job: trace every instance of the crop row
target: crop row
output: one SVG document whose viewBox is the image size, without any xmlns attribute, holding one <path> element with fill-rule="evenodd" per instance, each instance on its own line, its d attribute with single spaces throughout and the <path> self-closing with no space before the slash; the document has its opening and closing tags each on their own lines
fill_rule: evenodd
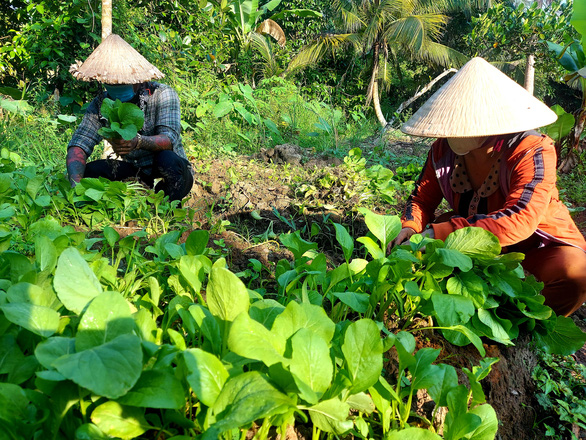
<svg viewBox="0 0 586 440">
<path fill-rule="evenodd" d="M 538 344 L 550 353 L 568 354 L 580 348 L 586 339 L 570 319 L 556 316 L 539 295 L 541 284 L 523 274 L 520 254 L 503 254 L 494 235 L 474 227 L 454 232 L 445 242 L 415 236 L 409 245 L 396 247 L 388 256 L 384 250 L 400 229 L 400 219 L 361 210 L 370 233 L 355 240 L 342 225 L 333 224 L 346 262 L 333 267 L 315 243 L 303 239 L 299 232 L 280 235 L 281 242 L 294 256 L 276 263 L 271 289 L 255 289 L 228 269 L 225 259 L 208 247 L 209 232 L 194 229 L 182 243 L 179 222 L 189 218 L 189 211 L 167 204 L 160 195 L 145 192 L 144 198 L 128 197 L 129 184 L 86 179 L 74 189 L 48 171 L 18 165 L 18 158 L 3 149 L 0 167 L 0 351 L 0 425 L 6 438 L 86 439 L 115 438 L 244 438 L 251 429 L 260 440 L 295 427 L 311 429 L 313 439 L 351 434 L 356 438 L 415 439 L 493 439 L 499 423 L 479 384 L 498 359 L 485 358 L 470 369 L 463 368 L 469 385 L 460 384 L 455 367 L 436 361 L 441 351 L 430 348 L 416 349 L 414 321 L 423 316 L 430 324 L 424 331 L 439 330 L 452 345 L 472 345 L 484 356 L 482 338 L 511 346 L 521 331 L 531 331 Z M 143 216 L 145 229 L 156 220 L 161 234 L 151 239 L 143 229 L 122 239 L 109 225 L 89 233 L 79 232 L 67 222 L 89 225 L 120 222 Z M 425 389 L 437 408 L 429 417 L 411 411 L 416 391 Z M 383 368 L 385 359 L 394 365 L 392 374 Z M 443 421 L 437 416 L 443 406 L 449 411 Z M 253 265 L 256 279 L 266 273 Z"/>
</svg>

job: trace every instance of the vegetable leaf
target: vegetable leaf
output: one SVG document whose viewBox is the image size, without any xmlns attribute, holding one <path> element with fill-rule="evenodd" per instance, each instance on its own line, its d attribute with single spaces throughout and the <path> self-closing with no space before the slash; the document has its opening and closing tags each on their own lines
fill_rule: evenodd
<svg viewBox="0 0 586 440">
<path fill-rule="evenodd" d="M 131 140 L 136 136 L 138 132 L 144 125 L 144 113 L 139 107 L 131 103 L 123 103 L 119 100 L 113 101 L 109 98 L 105 98 L 101 106 L 100 111 L 103 116 L 109 120 L 109 127 L 103 127 L 97 132 L 103 137 L 107 139 L 118 139 Z"/>
</svg>

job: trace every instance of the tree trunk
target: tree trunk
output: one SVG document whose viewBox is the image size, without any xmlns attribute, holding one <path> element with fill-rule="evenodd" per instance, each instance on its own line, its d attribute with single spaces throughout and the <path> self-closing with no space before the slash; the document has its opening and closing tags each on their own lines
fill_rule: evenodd
<svg viewBox="0 0 586 440">
<path fill-rule="evenodd" d="M 102 34 L 101 36 L 103 40 L 109 36 L 112 32 L 112 0 L 102 0 L 102 19 L 101 23 L 102 27 Z"/>
<path fill-rule="evenodd" d="M 383 114 L 380 105 L 380 103 L 378 85 L 378 81 L 375 79 L 373 86 L 373 104 L 377 118 L 379 121 L 382 127 L 384 127 L 388 124 Z"/>
<path fill-rule="evenodd" d="M 380 106 L 378 83 L 379 53 L 380 48 L 378 43 L 374 44 L 373 57 L 373 65 L 370 82 L 367 90 L 366 97 L 365 106 L 368 107 L 372 99 L 372 101 L 377 118 L 383 127 L 387 126 L 386 125 L 386 119 L 385 119 Z"/>
<path fill-rule="evenodd" d="M 112 32 L 112 0 L 102 0 L 102 16 L 101 23 L 102 31 L 101 38 L 102 36 L 102 41 L 109 36 Z M 101 159 L 112 159 L 117 157 L 111 145 L 108 141 L 104 140 L 104 147 Z"/>
<path fill-rule="evenodd" d="M 365 107 L 369 107 L 373 96 L 374 84 L 378 75 L 379 53 L 379 49 L 377 44 L 375 44 L 373 50 L 373 63 L 370 81 L 366 92 L 365 101 Z"/>
<path fill-rule="evenodd" d="M 533 54 L 529 54 L 527 57 L 527 60 L 525 72 L 525 82 L 524 86 L 527 91 L 533 95 L 534 91 L 534 86 L 535 64 L 535 58 Z"/>
</svg>

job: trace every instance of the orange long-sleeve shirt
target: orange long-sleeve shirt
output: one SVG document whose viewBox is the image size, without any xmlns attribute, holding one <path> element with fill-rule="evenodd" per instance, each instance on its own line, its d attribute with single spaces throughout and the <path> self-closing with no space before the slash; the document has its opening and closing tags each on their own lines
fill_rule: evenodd
<svg viewBox="0 0 586 440">
<path fill-rule="evenodd" d="M 586 251 L 586 241 L 574 223 L 566 206 L 560 201 L 556 181 L 556 151 L 552 140 L 535 132 L 498 136 L 495 141 L 501 158 L 481 188 L 475 191 L 468 185 L 466 177 L 454 179 L 460 160 L 451 150 L 446 139 L 438 139 L 432 146 L 426 163 L 413 192 L 409 198 L 402 220 L 403 227 L 411 227 L 418 233 L 434 220 L 434 212 L 444 197 L 457 215 L 444 222 L 431 224 L 436 238 L 444 240 L 454 230 L 470 226 L 481 227 L 496 235 L 502 247 L 517 245 L 531 238 L 532 244 L 536 239 L 543 244 L 562 243 L 578 247 Z"/>
</svg>

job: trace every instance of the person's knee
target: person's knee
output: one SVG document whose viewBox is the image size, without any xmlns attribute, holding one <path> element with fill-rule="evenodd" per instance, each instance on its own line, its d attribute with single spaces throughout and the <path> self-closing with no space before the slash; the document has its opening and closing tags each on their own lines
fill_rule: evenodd
<svg viewBox="0 0 586 440">
<path fill-rule="evenodd" d="M 548 248 L 541 248 L 527 255 L 523 265 L 526 270 L 534 275 L 540 281 L 544 282 L 544 288 L 542 293 L 546 298 L 545 304 L 551 307 L 557 314 L 567 316 L 572 313 L 586 301 L 586 253 L 580 249 L 570 246 L 557 246 Z"/>
<path fill-rule="evenodd" d="M 97 161 L 88 162 L 85 169 L 84 173 L 84 177 L 92 178 L 105 177 L 112 181 L 112 176 L 111 165 L 105 160 L 95 160 Z"/>
<path fill-rule="evenodd" d="M 187 161 L 179 156 L 175 152 L 168 150 L 164 150 L 155 155 L 153 164 L 156 170 L 155 174 L 160 176 L 167 180 L 175 182 L 184 182 L 192 175 L 190 174 Z"/>
<path fill-rule="evenodd" d="M 578 258 L 566 266 L 564 275 L 572 289 L 577 292 L 581 292 L 581 297 L 586 300 L 586 252 L 582 258 Z"/>
<path fill-rule="evenodd" d="M 170 170 L 175 169 L 180 167 L 180 163 L 181 159 L 176 153 L 170 150 L 164 150 L 159 152 L 155 155 L 153 159 L 155 166 L 162 170 Z"/>
<path fill-rule="evenodd" d="M 559 278 L 571 280 L 578 285 L 586 286 L 586 253 L 580 249 L 568 246 L 563 248 L 564 253 L 559 255 L 555 262 L 555 270 Z"/>
<path fill-rule="evenodd" d="M 169 196 L 170 200 L 180 200 L 190 192 L 193 181 L 193 177 L 189 169 L 189 165 L 187 161 L 179 156 L 174 152 L 169 150 L 164 150 L 155 155 L 154 160 L 155 174 L 162 177 L 163 181 L 159 182 L 155 190 L 161 189 Z"/>
<path fill-rule="evenodd" d="M 103 177 L 111 181 L 122 180 L 138 175 L 138 171 L 134 165 L 124 161 L 109 159 L 101 159 L 87 163 L 84 173 L 84 177 L 95 178 Z"/>
</svg>

